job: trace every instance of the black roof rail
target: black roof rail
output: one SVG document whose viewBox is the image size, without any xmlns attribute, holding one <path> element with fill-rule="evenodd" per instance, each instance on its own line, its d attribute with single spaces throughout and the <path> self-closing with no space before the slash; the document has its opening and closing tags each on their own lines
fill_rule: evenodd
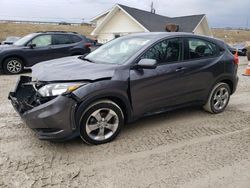
<svg viewBox="0 0 250 188">
<path fill-rule="evenodd" d="M 70 33 L 79 34 L 77 32 L 67 31 L 38 31 L 35 33 Z"/>
</svg>

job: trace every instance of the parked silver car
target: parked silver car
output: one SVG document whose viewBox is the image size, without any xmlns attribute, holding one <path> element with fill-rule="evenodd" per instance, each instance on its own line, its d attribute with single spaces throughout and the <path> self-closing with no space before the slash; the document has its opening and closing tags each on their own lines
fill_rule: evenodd
<svg viewBox="0 0 250 188">
<path fill-rule="evenodd" d="M 20 37 L 13 36 L 9 36 L 11 37 L 7 37 L 3 42 L 2 40 L 1 45 L 10 45 L 15 44 L 13 43 L 20 39 Z"/>
</svg>

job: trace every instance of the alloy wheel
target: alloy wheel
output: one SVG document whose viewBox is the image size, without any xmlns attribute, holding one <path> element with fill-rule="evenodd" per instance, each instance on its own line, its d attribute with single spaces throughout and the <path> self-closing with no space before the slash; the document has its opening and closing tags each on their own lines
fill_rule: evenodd
<svg viewBox="0 0 250 188">
<path fill-rule="evenodd" d="M 217 91 L 215 93 L 213 99 L 213 105 L 214 109 L 218 111 L 224 108 L 225 108 L 226 104 L 227 105 L 229 98 L 229 91 L 226 89 L 228 88 L 222 87 Z"/>
<path fill-rule="evenodd" d="M 20 72 L 22 70 L 22 66 L 21 62 L 20 62 L 17 60 L 13 60 L 15 59 L 8 61 L 7 66 L 7 70 L 11 73 L 15 74 Z"/>
<path fill-rule="evenodd" d="M 86 125 L 86 132 L 88 136 L 92 139 L 96 141 L 102 141 L 108 139 L 113 136 L 113 135 L 116 131 L 118 129 L 119 121 L 118 114 L 117 116 L 116 112 L 111 109 L 107 108 L 101 108 L 95 111 L 88 117 Z"/>
</svg>

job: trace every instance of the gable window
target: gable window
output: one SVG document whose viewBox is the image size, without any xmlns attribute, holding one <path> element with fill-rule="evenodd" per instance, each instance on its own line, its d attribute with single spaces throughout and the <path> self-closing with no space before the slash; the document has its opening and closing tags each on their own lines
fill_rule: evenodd
<svg viewBox="0 0 250 188">
<path fill-rule="evenodd" d="M 185 58 L 186 60 L 191 59 L 197 59 L 205 57 L 213 57 L 218 55 L 219 53 L 219 47 L 216 45 L 210 42 L 200 39 L 193 38 L 189 38 L 187 41 L 187 47 L 185 55 Z"/>
<path fill-rule="evenodd" d="M 142 57 L 142 58 L 153 59 L 158 60 L 156 61 L 160 64 L 174 62 L 180 61 L 182 57 L 182 40 L 177 38 L 175 39 L 169 39 L 162 41 L 155 45 L 146 52 Z"/>
</svg>

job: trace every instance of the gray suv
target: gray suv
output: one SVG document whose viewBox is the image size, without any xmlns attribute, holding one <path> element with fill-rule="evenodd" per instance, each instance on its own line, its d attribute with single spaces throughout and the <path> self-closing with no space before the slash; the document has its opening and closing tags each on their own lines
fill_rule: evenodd
<svg viewBox="0 0 250 188">
<path fill-rule="evenodd" d="M 69 56 L 78 55 L 82 55 L 90 52 L 90 47 L 91 45 L 86 37 L 82 35 L 78 34 L 74 32 L 52 31 L 48 31 L 46 32 L 39 32 L 30 34 L 25 36 L 17 41 L 13 45 L 7 46 L 0 46 L 0 70 L 2 70 L 7 74 L 17 74 L 22 72 L 25 67 L 30 67 L 34 65 L 39 62 L 54 59 Z"/>
<path fill-rule="evenodd" d="M 238 64 L 238 58 L 231 53 L 224 42 L 211 38 L 182 33 L 166 33 L 152 33 L 136 34 L 118 38 L 107 43 L 86 56 L 74 56 L 40 63 L 32 67 L 32 77 L 21 77 L 15 90 L 9 94 L 9 99 L 25 123 L 38 134 L 40 139 L 55 140 L 68 139 L 80 135 L 85 142 L 92 144 L 101 144 L 111 141 L 118 135 L 124 124 L 145 116 L 187 106 L 194 105 L 202 106 L 207 111 L 215 114 L 223 112 L 227 105 L 231 95 L 235 92 L 238 80 L 237 74 Z"/>
</svg>

